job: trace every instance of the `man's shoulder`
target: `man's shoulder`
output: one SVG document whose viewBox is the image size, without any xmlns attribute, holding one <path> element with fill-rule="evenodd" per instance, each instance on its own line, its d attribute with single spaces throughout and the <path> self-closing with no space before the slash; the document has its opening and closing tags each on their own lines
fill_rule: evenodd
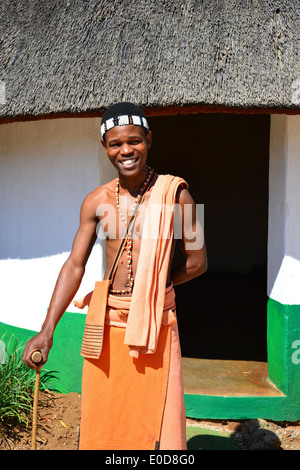
<svg viewBox="0 0 300 470">
<path fill-rule="evenodd" d="M 184 178 L 179 175 L 176 175 L 168 173 L 159 173 L 157 174 L 159 178 L 165 179 L 176 180 L 184 180 Z"/>
<path fill-rule="evenodd" d="M 104 203 L 109 199 L 115 194 L 116 180 L 117 179 L 115 179 L 97 187 L 86 195 L 84 202 L 86 204 L 97 204 Z"/>
<path fill-rule="evenodd" d="M 160 173 L 162 174 L 158 174 L 157 182 L 160 180 L 169 187 L 170 187 L 172 183 L 177 187 L 177 191 L 187 190 L 189 186 L 185 179 L 184 178 L 180 176 L 167 173 Z"/>
<path fill-rule="evenodd" d="M 113 191 L 111 190 L 115 191 L 116 185 L 116 178 L 112 180 L 95 188 L 90 194 L 92 195 L 105 194 L 108 192 Z"/>
</svg>

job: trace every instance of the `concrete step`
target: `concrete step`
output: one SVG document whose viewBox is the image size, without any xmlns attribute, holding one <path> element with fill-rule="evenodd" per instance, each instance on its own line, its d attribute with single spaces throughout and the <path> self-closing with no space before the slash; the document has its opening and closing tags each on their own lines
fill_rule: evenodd
<svg viewBox="0 0 300 470">
<path fill-rule="evenodd" d="M 190 358 L 183 357 L 183 366 L 184 388 L 185 394 L 211 395 L 222 396 L 284 396 L 284 394 L 279 390 L 275 386 L 268 378 L 268 364 L 265 362 L 228 360 L 217 360 Z"/>
</svg>

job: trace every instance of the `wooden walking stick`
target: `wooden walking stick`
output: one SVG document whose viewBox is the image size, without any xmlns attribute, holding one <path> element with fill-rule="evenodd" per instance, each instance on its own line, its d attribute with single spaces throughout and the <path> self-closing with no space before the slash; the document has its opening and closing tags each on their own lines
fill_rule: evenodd
<svg viewBox="0 0 300 470">
<path fill-rule="evenodd" d="M 32 432 L 32 445 L 31 449 L 36 451 L 36 444 L 37 422 L 37 413 L 38 399 L 40 380 L 40 375 L 41 367 L 38 367 L 36 370 L 35 386 L 34 393 L 33 411 Z M 42 355 L 40 351 L 34 351 L 31 356 L 31 360 L 36 364 L 40 363 L 42 359 Z"/>
</svg>

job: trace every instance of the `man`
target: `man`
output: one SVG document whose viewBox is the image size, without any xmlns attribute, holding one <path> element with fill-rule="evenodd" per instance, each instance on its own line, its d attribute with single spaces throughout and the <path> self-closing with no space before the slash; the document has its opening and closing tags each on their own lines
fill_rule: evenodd
<svg viewBox="0 0 300 470">
<path fill-rule="evenodd" d="M 101 128 L 102 144 L 111 162 L 118 171 L 118 178 L 98 188 L 86 196 L 81 208 L 79 228 L 75 237 L 70 255 L 60 272 L 51 300 L 47 315 L 40 332 L 26 344 L 23 360 L 31 369 L 37 366 L 29 359 L 34 350 L 40 350 L 43 356 L 42 365 L 46 363 L 52 344 L 55 327 L 78 290 L 85 270 L 85 266 L 96 239 L 99 222 L 106 237 L 106 268 L 104 279 L 108 278 L 111 266 L 115 264 L 115 272 L 108 286 L 109 292 L 99 294 L 96 287 L 93 294 L 74 304 L 81 307 L 90 302 L 86 330 L 90 328 L 91 309 L 97 316 L 100 311 L 100 304 L 105 301 L 105 315 L 99 339 L 101 343 L 97 351 L 90 351 L 90 339 L 84 336 L 82 351 L 84 358 L 82 389 L 82 411 L 79 449 L 185 449 L 185 416 L 180 349 L 175 310 L 175 296 L 173 287 L 202 274 L 206 269 L 206 253 L 203 239 L 198 237 L 199 227 L 196 217 L 195 203 L 188 191 L 186 181 L 167 175 L 158 175 L 147 166 L 147 157 L 152 141 L 152 134 L 144 114 L 140 108 L 130 103 L 119 103 L 107 109 L 103 116 Z M 176 204 L 181 210 L 181 215 L 183 235 L 179 241 L 186 260 L 172 269 L 172 261 L 175 245 L 174 222 L 167 208 Z M 147 218 L 151 207 L 163 208 L 156 218 Z M 130 231 L 126 226 L 136 208 L 137 213 Z M 149 237 L 143 237 L 146 225 L 153 233 Z M 191 208 L 189 220 L 184 217 L 187 207 Z M 98 327 L 92 319 L 92 336 Z M 121 252 L 118 247 L 124 236 L 125 243 Z M 120 252 L 119 261 L 114 263 L 115 255 Z M 191 244 L 194 236 L 195 246 Z"/>
</svg>

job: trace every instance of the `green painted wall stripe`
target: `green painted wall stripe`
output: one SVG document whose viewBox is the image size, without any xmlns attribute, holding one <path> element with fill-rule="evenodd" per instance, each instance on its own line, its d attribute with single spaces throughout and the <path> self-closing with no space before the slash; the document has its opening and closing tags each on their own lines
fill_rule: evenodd
<svg viewBox="0 0 300 470">
<path fill-rule="evenodd" d="M 270 379 L 282 392 L 295 400 L 295 404 L 300 401 L 300 305 L 290 305 L 282 304 L 270 298 L 268 301 L 267 338 L 268 354 L 268 370 Z"/>
<path fill-rule="evenodd" d="M 85 314 L 75 313 L 66 313 L 61 319 L 55 330 L 53 342 L 53 347 L 50 352 L 47 364 L 48 369 L 59 370 L 61 377 L 61 384 L 57 384 L 59 390 L 63 393 L 74 391 L 81 394 L 81 384 L 82 374 L 83 358 L 80 354 L 82 340 L 86 316 Z"/>
<path fill-rule="evenodd" d="M 285 306 L 269 298 L 267 306 L 267 340 L 268 362 L 268 370 L 269 378 L 279 390 L 286 394 L 288 390 L 288 381 L 286 360 L 288 319 L 287 312 Z"/>
</svg>

